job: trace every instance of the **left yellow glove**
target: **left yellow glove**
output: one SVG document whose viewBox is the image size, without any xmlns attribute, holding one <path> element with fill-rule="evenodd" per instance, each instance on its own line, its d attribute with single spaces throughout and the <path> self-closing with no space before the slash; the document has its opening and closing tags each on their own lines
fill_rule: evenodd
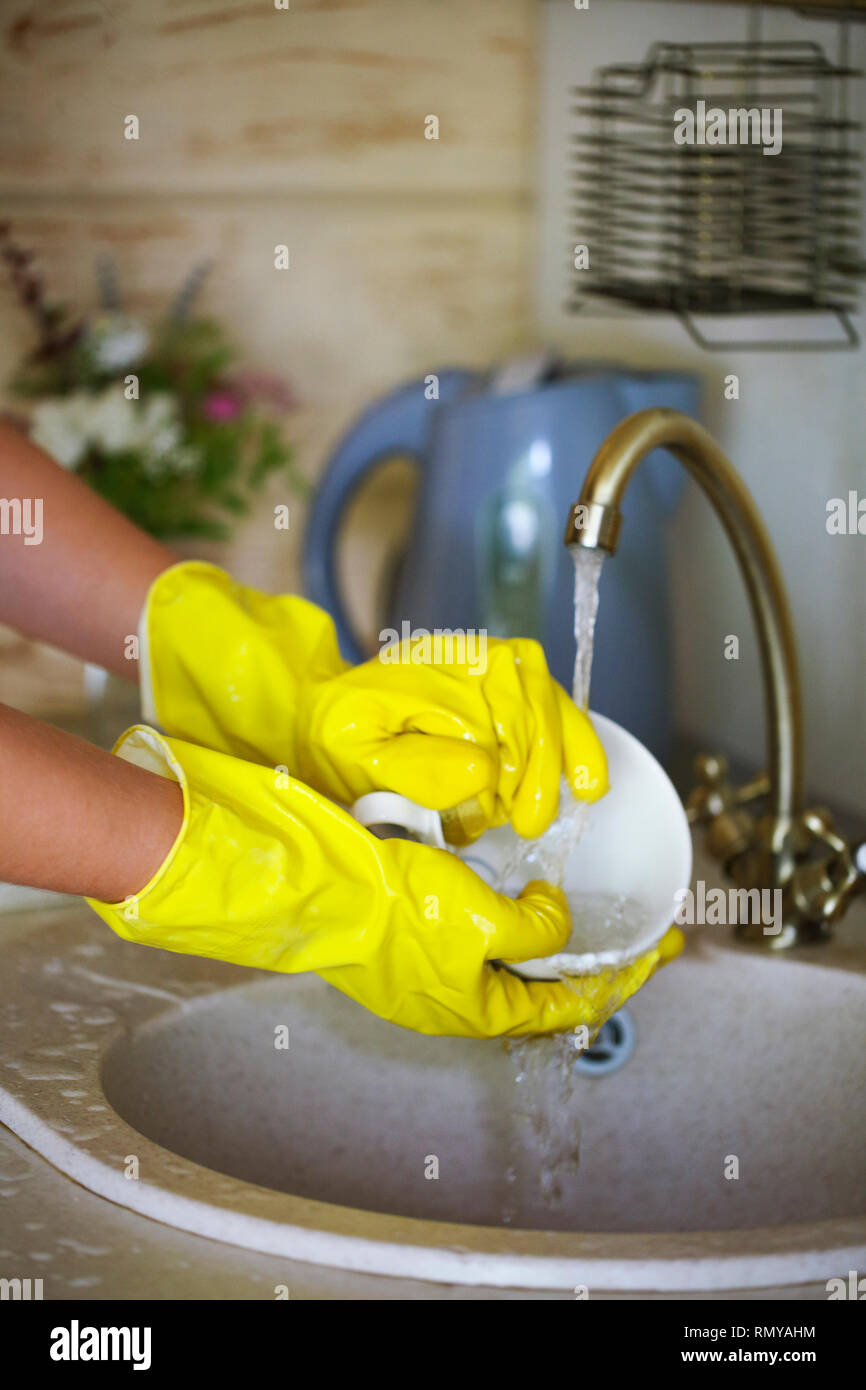
<svg viewBox="0 0 866 1390">
<path fill-rule="evenodd" d="M 321 609 L 296 596 L 268 596 L 241 585 L 215 566 L 190 561 L 167 570 L 153 584 L 143 613 L 141 658 L 144 713 L 174 735 L 251 760 L 286 767 L 327 796 L 346 804 L 373 790 L 392 790 L 432 809 L 445 810 L 474 799 L 481 810 L 475 833 L 509 819 L 518 834 L 533 839 L 545 830 L 557 812 L 561 775 L 579 799 L 594 801 L 607 790 L 606 756 L 588 718 L 550 676 L 542 648 L 534 641 L 488 639 L 482 660 L 469 660 L 462 644 L 443 639 L 435 663 L 418 640 L 353 668 L 341 660 L 332 621 Z"/>
<path fill-rule="evenodd" d="M 585 1024 L 592 1032 L 672 954 L 672 942 L 663 943 L 625 968 L 566 983 L 526 982 L 491 962 L 524 960 L 560 950 L 569 935 L 568 908 L 559 889 L 531 883 L 517 901 L 496 894 L 454 855 L 411 842 L 377 840 L 347 814 L 307 786 L 263 766 L 162 736 L 140 725 L 123 735 L 115 750 L 121 756 L 182 784 L 185 817 L 176 843 L 150 883 L 124 903 L 89 902 L 116 933 L 130 941 L 287 973 L 314 971 L 371 1011 L 404 1027 L 424 1033 L 488 1037 L 557 1031 Z"/>
</svg>

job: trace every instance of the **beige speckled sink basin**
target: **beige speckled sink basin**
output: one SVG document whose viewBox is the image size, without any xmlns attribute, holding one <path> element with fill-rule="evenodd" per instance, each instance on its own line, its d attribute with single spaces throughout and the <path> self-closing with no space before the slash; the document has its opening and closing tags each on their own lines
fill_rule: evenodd
<svg viewBox="0 0 866 1390">
<path fill-rule="evenodd" d="M 38 927 L 7 946 L 0 995 L 0 1119 L 55 1166 L 92 1191 L 157 1221 L 237 1246 L 340 1269 L 495 1288 L 671 1293 L 813 1286 L 866 1264 L 866 1224 L 862 1158 L 866 1139 L 866 1058 L 862 1044 L 866 953 L 850 945 L 774 959 L 733 947 L 720 933 L 707 934 L 628 1006 L 638 1034 L 634 1054 L 615 1075 L 576 1077 L 567 1089 L 580 1131 L 580 1166 L 559 1173 L 557 1197 L 545 1199 L 539 1181 L 545 1154 L 527 1118 L 526 1083 L 515 1084 L 515 1063 L 500 1044 L 418 1038 L 375 1019 L 314 978 L 280 977 L 134 947 L 115 939 L 84 907 L 41 914 Z"/>
</svg>

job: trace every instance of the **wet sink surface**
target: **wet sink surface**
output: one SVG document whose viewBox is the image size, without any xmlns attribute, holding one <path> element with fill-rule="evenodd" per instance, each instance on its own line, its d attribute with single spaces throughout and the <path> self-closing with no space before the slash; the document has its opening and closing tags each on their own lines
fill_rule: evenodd
<svg viewBox="0 0 866 1390">
<path fill-rule="evenodd" d="M 376 1019 L 315 978 L 277 976 L 132 946 L 113 937 L 86 907 L 23 915 L 17 934 L 4 925 L 4 972 L 0 980 L 0 1120 L 61 1172 L 109 1201 L 183 1231 L 308 1264 L 457 1285 L 559 1290 L 585 1283 L 596 1291 L 730 1290 L 813 1285 L 866 1264 L 862 1155 L 866 1136 L 866 1072 L 861 1023 L 866 996 L 866 951 L 853 944 L 771 959 L 707 934 L 627 1006 L 638 1034 L 634 1055 L 616 1074 L 559 1081 L 550 1042 L 537 1043 L 517 1062 L 500 1043 L 420 1038 Z"/>
<path fill-rule="evenodd" d="M 542 1230 L 683 1231 L 775 1224 L 850 1215 L 863 1203 L 863 1151 L 866 1138 L 866 1063 L 860 1027 L 866 996 L 863 979 L 840 972 L 722 952 L 689 958 L 660 976 L 628 1007 L 638 1031 L 634 1056 L 613 1076 L 560 1078 L 557 1045 L 542 1039 L 521 1063 L 499 1043 L 427 1039 L 395 1029 L 314 980 L 267 979 L 234 989 L 128 1033 L 114 1044 L 102 1069 L 106 1095 L 119 1114 L 143 1134 L 184 1157 L 253 1183 L 317 1200 L 411 1217 Z M 568 1108 L 580 1160 L 575 1173 L 536 1126 L 560 1115 Z M 545 1200 L 539 1178 L 553 1177 L 559 1194 Z M 275 1047 L 277 1035 L 288 1037 L 289 1049 Z M 436 1159 L 439 1178 L 426 1177 Z"/>
</svg>

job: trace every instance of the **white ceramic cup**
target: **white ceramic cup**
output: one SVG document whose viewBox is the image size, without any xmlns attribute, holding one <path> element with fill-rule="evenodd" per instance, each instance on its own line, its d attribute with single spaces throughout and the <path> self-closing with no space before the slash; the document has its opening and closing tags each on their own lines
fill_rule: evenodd
<svg viewBox="0 0 866 1390">
<path fill-rule="evenodd" d="M 646 748 L 631 734 L 606 717 L 594 713 L 590 716 L 607 755 L 610 789 L 601 800 L 589 806 L 586 828 L 566 867 L 562 885 L 571 905 L 576 944 L 550 957 L 509 964 L 509 968 L 524 978 L 549 980 L 592 973 L 608 966 L 621 966 L 653 946 L 671 925 L 683 890 L 690 886 L 693 847 L 685 810 L 667 774 Z M 382 792 L 361 797 L 350 810 L 364 826 L 400 828 L 421 842 L 446 849 L 439 814 L 395 794 Z M 478 841 L 456 853 L 489 884 L 497 882 L 514 849 L 516 837 L 509 825 L 488 830 Z M 586 909 L 602 901 L 626 900 L 625 919 L 589 938 L 580 930 L 582 901 Z M 539 875 L 523 866 L 502 885 L 502 891 L 515 896 L 529 879 Z"/>
</svg>

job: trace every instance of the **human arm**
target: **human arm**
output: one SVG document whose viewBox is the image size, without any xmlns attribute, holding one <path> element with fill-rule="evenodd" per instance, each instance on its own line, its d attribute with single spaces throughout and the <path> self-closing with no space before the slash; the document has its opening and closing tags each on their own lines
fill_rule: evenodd
<svg viewBox="0 0 866 1390">
<path fill-rule="evenodd" d="M 152 580 L 177 559 L 171 551 L 130 522 L 75 475 L 59 465 L 11 425 L 0 421 L 0 495 L 8 499 L 27 499 L 41 506 L 41 539 L 34 545 L 24 535 L 11 532 L 0 537 L 0 623 L 137 682 L 138 664 L 126 658 L 127 638 L 137 633 L 140 614 Z"/>
<path fill-rule="evenodd" d="M 167 855 L 181 828 L 184 802 L 178 785 L 7 706 L 0 705 L 0 767 L 3 773 L 0 800 L 0 881 L 120 902 L 144 887 Z"/>
</svg>

